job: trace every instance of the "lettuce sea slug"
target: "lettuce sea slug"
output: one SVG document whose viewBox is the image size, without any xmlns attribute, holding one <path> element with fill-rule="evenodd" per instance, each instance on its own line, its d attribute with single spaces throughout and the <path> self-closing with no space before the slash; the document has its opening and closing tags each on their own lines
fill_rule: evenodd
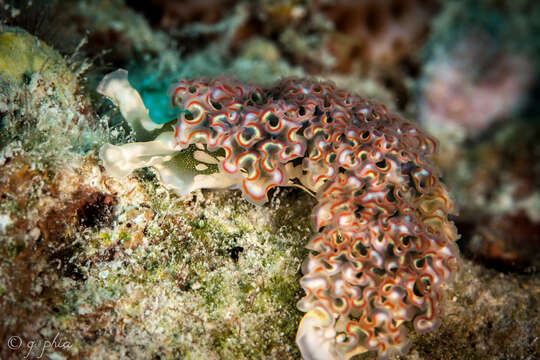
<svg viewBox="0 0 540 360">
<path fill-rule="evenodd" d="M 97 90 L 115 101 L 140 140 L 150 140 L 117 146 L 106 144 L 99 153 L 107 172 L 113 176 L 125 176 L 138 167 L 151 166 L 156 169 L 163 184 L 182 195 L 201 188 L 239 188 L 247 200 L 257 204 L 266 202 L 268 190 L 275 186 L 298 186 L 312 193 L 319 201 L 313 210 L 312 223 L 316 233 L 306 246 L 313 251 L 303 264 L 301 284 L 306 294 L 298 303 L 298 309 L 306 313 L 297 331 L 297 342 L 304 359 L 348 359 L 357 354 L 372 350 L 381 358 L 408 352 L 407 322 L 420 332 L 436 328 L 442 295 L 441 285 L 451 280 L 458 270 L 457 231 L 447 215 L 454 213 L 454 205 L 429 158 L 437 149 L 437 142 L 412 123 L 406 121 L 383 106 L 336 88 L 332 83 L 295 79 L 284 79 L 268 87 L 239 82 L 228 78 L 180 80 L 170 88 L 171 104 L 181 110 L 175 124 L 162 126 L 151 121 L 139 95 L 128 83 L 126 70 L 118 70 L 105 77 Z"/>
</svg>

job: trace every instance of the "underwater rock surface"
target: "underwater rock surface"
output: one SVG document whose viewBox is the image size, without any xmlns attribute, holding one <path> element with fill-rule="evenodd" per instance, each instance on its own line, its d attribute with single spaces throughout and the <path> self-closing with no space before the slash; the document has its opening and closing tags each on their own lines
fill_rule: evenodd
<svg viewBox="0 0 540 360">
<path fill-rule="evenodd" d="M 95 92 L 97 82 L 109 69 L 97 58 L 89 71 L 83 59 L 54 51 L 55 46 L 13 27 L 8 18 L 0 31 L 1 46 L 12 50 L 0 54 L 0 322 L 0 359 L 11 359 L 47 357 L 53 359 L 153 358 L 174 359 L 300 359 L 295 340 L 297 325 L 302 317 L 295 304 L 302 296 L 300 265 L 309 252 L 303 248 L 312 235 L 309 214 L 316 200 L 297 189 L 283 189 L 271 194 L 269 204 L 257 207 L 245 201 L 237 190 L 198 191 L 184 200 L 161 186 L 152 170 L 142 168 L 120 182 L 106 176 L 98 158 L 98 150 L 104 143 L 123 144 L 135 139 L 115 108 Z M 439 330 L 420 335 L 410 330 L 411 350 L 399 359 L 540 359 L 540 282 L 536 252 L 522 248 L 535 249 L 538 219 L 538 151 L 534 140 L 539 116 L 534 107 L 525 103 L 523 113 L 504 114 L 497 126 L 471 138 L 448 141 L 440 138 L 444 150 L 439 157 L 444 177 L 462 210 L 456 221 L 462 239 L 458 242 L 465 254 L 460 271 L 441 307 Z M 282 77 L 313 72 L 313 67 L 294 59 L 307 57 L 286 55 L 276 43 L 291 35 L 276 34 L 274 30 L 238 45 L 232 37 L 247 16 L 242 1 L 226 7 L 221 16 L 201 26 L 194 17 L 179 38 L 191 37 L 200 42 L 191 49 L 169 46 L 177 35 L 150 26 L 143 13 L 137 13 L 120 0 L 63 1 L 73 20 L 63 23 L 61 29 L 80 28 L 83 19 L 101 15 L 95 32 L 110 42 L 95 42 L 79 50 L 89 59 L 111 46 L 119 32 L 129 53 L 112 53 L 113 68 L 124 66 L 142 81 L 137 84 L 145 100 L 164 94 L 172 76 L 214 76 L 222 73 L 267 84 Z M 379 77 L 358 77 L 353 74 L 314 72 L 313 76 L 341 79 L 353 92 L 380 94 L 392 109 L 400 108 L 408 118 L 418 118 L 419 75 L 391 72 L 410 99 L 404 109 L 392 94 L 395 89 Z M 323 14 L 294 1 L 283 1 L 290 6 L 271 11 L 298 16 L 302 7 L 324 24 Z M 314 44 L 314 34 L 307 27 L 294 46 Z M 460 7 L 466 10 L 471 5 L 464 1 L 438 14 L 442 17 Z M 375 353 L 366 353 L 353 359 L 376 359 Z M 504 2 L 504 10 L 522 9 L 522 1 L 512 7 Z M 16 52 L 35 60 L 17 62 Z M 493 265 L 494 259 L 503 260 L 504 267 Z M 414 58 L 413 65 L 423 66 L 422 59 Z M 175 117 L 164 109 L 162 118 Z M 15 77 L 4 74 L 17 68 Z M 54 341 L 54 346 L 45 347 L 45 341 Z M 532 4 L 528 13 L 538 13 Z"/>
</svg>

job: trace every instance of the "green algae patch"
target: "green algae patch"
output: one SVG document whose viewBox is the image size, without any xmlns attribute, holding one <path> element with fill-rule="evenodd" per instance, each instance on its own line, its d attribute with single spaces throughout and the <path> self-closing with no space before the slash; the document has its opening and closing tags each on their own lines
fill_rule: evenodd
<svg viewBox="0 0 540 360">
<path fill-rule="evenodd" d="M 71 92 L 75 91 L 76 83 L 76 78 L 72 73 L 63 57 L 55 50 L 44 42 L 21 29 L 10 27 L 0 25 L 0 77 L 6 80 L 19 84 L 28 83 L 33 73 L 39 72 L 46 81 L 53 81 L 68 87 Z"/>
</svg>

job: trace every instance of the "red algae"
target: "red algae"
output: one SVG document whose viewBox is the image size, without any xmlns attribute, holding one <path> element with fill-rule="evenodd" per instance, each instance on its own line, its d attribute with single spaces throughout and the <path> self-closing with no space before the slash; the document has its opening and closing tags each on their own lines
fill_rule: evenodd
<svg viewBox="0 0 540 360">
<path fill-rule="evenodd" d="M 455 212 L 454 205 L 429 158 L 437 149 L 437 142 L 415 125 L 390 112 L 384 107 L 337 88 L 330 82 L 316 82 L 298 79 L 284 79 L 271 86 L 263 87 L 225 78 L 181 80 L 171 88 L 172 104 L 181 109 L 174 133 L 177 151 L 194 144 L 204 152 L 225 152 L 215 159 L 227 183 L 237 184 L 247 200 L 258 204 L 266 202 L 268 190 L 275 186 L 299 186 L 313 193 L 319 201 L 313 212 L 313 227 L 318 232 L 306 245 L 312 252 L 304 263 L 301 284 L 307 294 L 298 302 L 298 308 L 306 313 L 297 333 L 297 342 L 305 359 L 345 359 L 372 349 L 382 358 L 408 351 L 406 323 L 411 321 L 417 331 L 426 331 L 438 327 L 439 306 L 443 296 L 441 285 L 452 280 L 458 269 L 457 231 L 447 216 Z"/>
</svg>

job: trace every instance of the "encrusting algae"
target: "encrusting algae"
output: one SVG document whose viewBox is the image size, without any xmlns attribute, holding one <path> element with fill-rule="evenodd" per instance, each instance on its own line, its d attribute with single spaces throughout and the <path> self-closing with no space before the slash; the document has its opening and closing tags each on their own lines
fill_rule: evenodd
<svg viewBox="0 0 540 360">
<path fill-rule="evenodd" d="M 119 70 L 105 77 L 98 90 L 118 104 L 123 115 L 133 128 L 138 139 L 147 141 L 115 146 L 106 143 L 99 153 L 109 175 L 121 177 L 140 167 L 153 166 L 158 172 L 162 183 L 183 196 L 199 188 L 239 188 L 247 200 L 257 204 L 266 203 L 268 191 L 274 186 L 298 186 L 313 194 L 319 202 L 313 211 L 312 223 L 316 233 L 306 245 L 312 252 L 304 263 L 301 284 L 307 294 L 298 302 L 298 308 L 306 313 L 298 329 L 297 342 L 304 359 L 348 359 L 357 354 L 372 350 L 381 358 L 409 351 L 406 323 L 411 322 L 420 333 L 437 327 L 442 284 L 451 280 L 458 269 L 457 231 L 447 215 L 454 213 L 454 205 L 429 158 L 436 150 L 438 143 L 413 124 L 388 111 L 385 107 L 338 89 L 331 82 L 315 82 L 298 79 L 284 79 L 266 88 L 225 78 L 212 79 L 181 80 L 170 89 L 172 105 L 181 109 L 176 124 L 157 125 L 151 121 L 139 95 L 129 84 L 126 71 Z"/>
</svg>

